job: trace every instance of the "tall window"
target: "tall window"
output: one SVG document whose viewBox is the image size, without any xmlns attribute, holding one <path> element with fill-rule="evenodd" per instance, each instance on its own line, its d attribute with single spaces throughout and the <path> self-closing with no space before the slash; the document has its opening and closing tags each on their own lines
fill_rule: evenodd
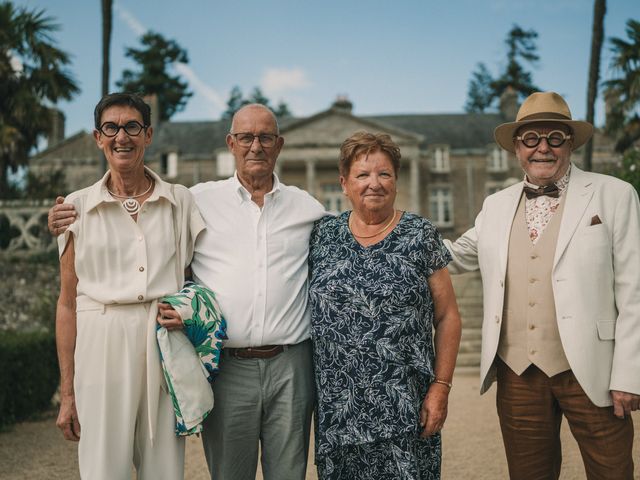
<svg viewBox="0 0 640 480">
<path fill-rule="evenodd" d="M 431 168 L 432 171 L 438 173 L 446 173 L 450 172 L 450 165 L 449 150 L 448 146 L 444 145 L 440 145 L 434 147 L 432 151 Z"/>
<path fill-rule="evenodd" d="M 495 146 L 490 147 L 488 152 L 487 159 L 487 172 L 504 172 L 508 171 L 508 152 L 499 147 L 494 145 Z"/>
<path fill-rule="evenodd" d="M 451 186 L 445 185 L 438 186 L 432 186 L 430 189 L 430 198 L 429 203 L 430 213 L 430 217 L 436 226 L 441 227 L 448 227 L 453 226 L 453 198 Z"/>
<path fill-rule="evenodd" d="M 322 203 L 327 211 L 333 213 L 339 213 L 343 211 L 347 208 L 347 204 L 346 199 L 343 194 L 341 186 L 338 184 L 324 184 L 322 187 Z"/>
<path fill-rule="evenodd" d="M 160 172 L 167 178 L 175 178 L 178 174 L 178 153 L 174 151 L 162 154 L 161 159 Z"/>
</svg>

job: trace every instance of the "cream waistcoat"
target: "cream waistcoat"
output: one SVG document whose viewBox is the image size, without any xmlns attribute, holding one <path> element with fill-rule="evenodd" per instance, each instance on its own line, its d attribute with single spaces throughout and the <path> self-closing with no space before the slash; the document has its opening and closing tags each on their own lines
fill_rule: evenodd
<svg viewBox="0 0 640 480">
<path fill-rule="evenodd" d="M 519 376 L 529 365 L 534 364 L 550 377 L 570 368 L 563 349 L 559 333 L 555 310 L 555 305 L 551 281 L 551 274 L 559 229 L 564 208 L 564 201 L 562 201 L 535 245 L 531 242 L 525 219 L 525 202 L 523 194 L 512 225 L 509 243 L 503 318 L 497 355 Z"/>
</svg>

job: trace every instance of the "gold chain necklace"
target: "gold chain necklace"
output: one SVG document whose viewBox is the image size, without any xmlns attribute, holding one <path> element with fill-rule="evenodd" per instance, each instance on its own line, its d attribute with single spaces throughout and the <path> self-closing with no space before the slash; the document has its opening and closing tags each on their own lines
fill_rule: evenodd
<svg viewBox="0 0 640 480">
<path fill-rule="evenodd" d="M 145 175 L 145 176 L 149 181 L 149 187 L 143 192 L 137 195 L 120 195 L 113 192 L 107 188 L 108 193 L 112 195 L 115 198 L 120 199 L 125 199 L 120 202 L 128 214 L 132 216 L 136 215 L 139 211 L 141 207 L 140 203 L 136 199 L 145 195 L 150 191 L 153 185 L 153 180 Z"/>
<path fill-rule="evenodd" d="M 354 232 L 352 225 L 352 219 L 351 215 L 349 216 L 348 225 L 351 232 L 355 237 L 365 239 L 374 237 L 382 233 L 388 229 L 391 225 L 395 219 L 397 212 L 394 208 L 393 213 L 389 221 L 382 229 L 375 233 L 371 235 L 359 235 Z"/>
</svg>

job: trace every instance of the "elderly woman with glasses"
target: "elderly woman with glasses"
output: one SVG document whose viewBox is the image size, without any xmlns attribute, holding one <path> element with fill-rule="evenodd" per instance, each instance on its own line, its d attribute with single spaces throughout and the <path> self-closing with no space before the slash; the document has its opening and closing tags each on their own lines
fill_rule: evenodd
<svg viewBox="0 0 640 480">
<path fill-rule="evenodd" d="M 80 474 L 83 479 L 129 479 L 134 465 L 140 479 L 183 479 L 184 439 L 174 436 L 176 418 L 170 396 L 166 392 L 156 339 L 156 318 L 159 298 L 180 290 L 184 280 L 184 271 L 192 256 L 195 239 L 204 228 L 204 224 L 188 190 L 184 186 L 168 184 L 144 165 L 144 154 L 152 139 L 149 107 L 136 95 L 117 93 L 103 97 L 95 109 L 95 142 L 106 158 L 109 169 L 102 179 L 90 187 L 71 193 L 65 201 L 75 209 L 77 220 L 58 238 L 61 272 L 61 286 L 56 318 L 56 332 L 61 378 L 61 402 L 57 424 L 66 439 L 80 442 L 78 451 Z M 182 323 L 175 311 L 163 307 L 157 322 L 168 329 L 182 328 Z"/>
<path fill-rule="evenodd" d="M 451 258 L 437 230 L 427 219 L 395 208 L 396 187 L 401 151 L 388 135 L 359 132 L 346 139 L 341 147 L 339 167 L 341 184 L 354 209 L 333 217 L 326 217 L 316 222 L 310 241 L 310 295 L 317 397 L 316 426 L 316 462 L 321 480 L 426 479 L 440 479 L 441 442 L 440 433 L 447 415 L 447 405 L 461 332 L 460 319 L 452 286 L 446 267 Z"/>
</svg>

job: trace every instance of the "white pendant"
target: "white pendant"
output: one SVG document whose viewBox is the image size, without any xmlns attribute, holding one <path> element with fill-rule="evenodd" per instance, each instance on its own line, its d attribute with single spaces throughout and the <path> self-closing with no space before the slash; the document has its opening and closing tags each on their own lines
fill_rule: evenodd
<svg viewBox="0 0 640 480">
<path fill-rule="evenodd" d="M 140 208 L 140 204 L 137 200 L 132 198 L 128 198 L 122 202 L 122 204 L 127 213 L 132 216 L 137 214 L 139 212 Z"/>
</svg>

